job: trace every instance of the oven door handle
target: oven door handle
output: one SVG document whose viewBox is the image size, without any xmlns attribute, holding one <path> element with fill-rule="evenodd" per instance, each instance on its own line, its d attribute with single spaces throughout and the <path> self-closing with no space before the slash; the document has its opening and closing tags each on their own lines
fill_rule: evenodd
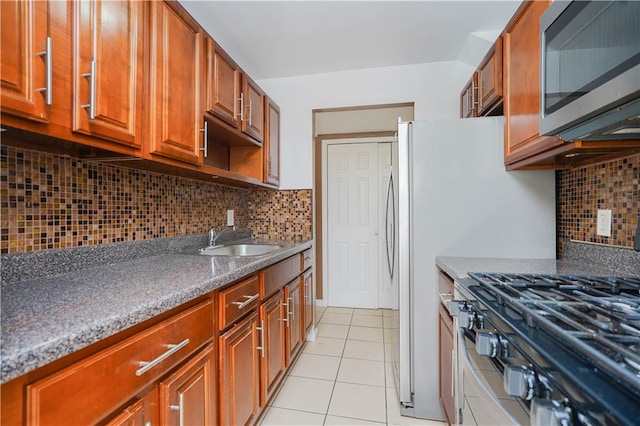
<svg viewBox="0 0 640 426">
<path fill-rule="evenodd" d="M 468 353 L 468 349 L 464 332 L 462 328 L 458 328 L 459 353 L 462 355 L 461 358 L 464 364 L 462 373 L 463 375 L 468 372 L 490 401 L 496 408 L 500 409 L 502 415 L 507 417 L 509 419 L 509 423 L 514 424 L 520 424 L 521 422 L 515 418 L 502 408 L 502 405 L 499 398 L 495 394 L 485 379 L 477 373 L 472 364 Z M 464 396 L 464 389 L 461 390 Z"/>
</svg>

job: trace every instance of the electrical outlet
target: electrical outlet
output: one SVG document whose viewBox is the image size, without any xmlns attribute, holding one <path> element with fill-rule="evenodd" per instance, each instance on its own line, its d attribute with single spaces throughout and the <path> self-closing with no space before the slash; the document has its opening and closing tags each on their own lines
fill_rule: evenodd
<svg viewBox="0 0 640 426">
<path fill-rule="evenodd" d="M 610 237 L 611 235 L 611 210 L 600 210 L 600 208 L 597 212 L 597 235 L 601 236 Z"/>
<path fill-rule="evenodd" d="M 227 226 L 234 226 L 234 210 L 227 210 Z"/>
</svg>

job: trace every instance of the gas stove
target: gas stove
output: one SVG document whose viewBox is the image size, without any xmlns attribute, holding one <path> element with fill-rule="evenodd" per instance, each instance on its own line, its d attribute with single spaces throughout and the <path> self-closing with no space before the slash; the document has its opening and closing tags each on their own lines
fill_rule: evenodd
<svg viewBox="0 0 640 426">
<path fill-rule="evenodd" d="M 470 273 L 470 278 L 461 280 L 457 287 L 459 299 L 454 307 L 460 329 L 472 340 L 477 354 L 490 358 L 503 379 L 505 392 L 516 399 L 530 418 L 532 424 L 540 424 L 552 421 L 558 424 L 640 424 L 640 277 L 600 277 L 565 275 L 497 273 Z"/>
</svg>

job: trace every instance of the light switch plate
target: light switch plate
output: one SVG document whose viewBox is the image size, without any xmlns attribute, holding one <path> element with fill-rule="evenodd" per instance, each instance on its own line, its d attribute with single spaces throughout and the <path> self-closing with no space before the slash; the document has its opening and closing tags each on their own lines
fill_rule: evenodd
<svg viewBox="0 0 640 426">
<path fill-rule="evenodd" d="M 227 226 L 234 226 L 234 210 L 227 210 Z"/>
<path fill-rule="evenodd" d="M 602 210 L 599 209 L 597 213 L 597 235 L 601 236 L 610 237 L 611 235 L 611 210 L 606 209 Z"/>
</svg>

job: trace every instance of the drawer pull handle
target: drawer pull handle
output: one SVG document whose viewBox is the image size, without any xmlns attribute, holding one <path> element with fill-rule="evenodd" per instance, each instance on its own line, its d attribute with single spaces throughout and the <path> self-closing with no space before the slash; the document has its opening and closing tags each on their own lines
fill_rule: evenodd
<svg viewBox="0 0 640 426">
<path fill-rule="evenodd" d="M 157 365 L 189 344 L 190 340 L 188 338 L 178 344 L 171 344 L 167 345 L 168 350 L 158 357 L 153 360 L 148 362 L 142 361 L 139 362 L 140 368 L 135 372 L 136 376 L 140 376 L 148 371 Z"/>
<path fill-rule="evenodd" d="M 231 302 L 232 304 L 237 305 L 238 309 L 242 309 L 248 305 L 259 297 L 259 293 L 251 296 L 246 296 L 248 295 L 242 296 L 247 299 L 243 302 L 239 302 L 237 301 Z"/>
<path fill-rule="evenodd" d="M 256 328 L 261 332 L 261 338 L 260 343 L 261 341 L 261 345 L 256 348 L 261 351 L 261 357 L 264 358 L 265 356 L 265 349 L 266 345 L 265 338 L 265 331 L 264 320 L 261 320 L 261 326 Z"/>
</svg>

